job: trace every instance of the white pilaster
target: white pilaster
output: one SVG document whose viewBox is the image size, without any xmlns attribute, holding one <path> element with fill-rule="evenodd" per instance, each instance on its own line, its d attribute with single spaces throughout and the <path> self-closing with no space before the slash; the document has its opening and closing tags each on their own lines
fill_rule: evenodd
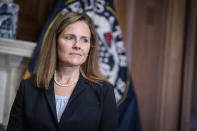
<svg viewBox="0 0 197 131">
<path fill-rule="evenodd" d="M 23 77 L 25 71 L 29 62 L 31 56 L 35 47 L 36 43 L 24 41 L 4 39 L 0 38 L 0 124 L 7 125 L 8 120 L 11 107 L 21 80 Z"/>
</svg>

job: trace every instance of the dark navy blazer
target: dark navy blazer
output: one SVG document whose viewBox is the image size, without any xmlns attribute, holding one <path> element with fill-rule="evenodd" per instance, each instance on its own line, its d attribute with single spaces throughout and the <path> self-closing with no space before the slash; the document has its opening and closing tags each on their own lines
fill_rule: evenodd
<svg viewBox="0 0 197 131">
<path fill-rule="evenodd" d="M 32 78 L 26 80 L 22 80 L 10 113 L 10 116 L 7 129 L 9 131 L 44 131 L 117 131 L 118 125 L 118 118 L 117 111 L 113 89 L 112 85 L 106 82 L 102 82 L 101 86 L 90 82 L 81 75 L 78 82 L 69 100 L 66 108 L 63 114 L 59 123 L 57 120 L 55 99 L 54 88 L 54 79 L 52 79 L 50 83 L 50 87 L 48 90 L 41 88 L 37 88 L 34 79 Z"/>
</svg>

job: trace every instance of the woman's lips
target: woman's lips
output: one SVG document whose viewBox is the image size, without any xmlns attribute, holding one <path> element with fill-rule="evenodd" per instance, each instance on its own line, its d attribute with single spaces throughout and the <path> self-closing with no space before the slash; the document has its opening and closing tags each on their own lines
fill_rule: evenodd
<svg viewBox="0 0 197 131">
<path fill-rule="evenodd" d="M 73 55 L 82 56 L 80 53 L 70 53 L 70 55 Z"/>
</svg>

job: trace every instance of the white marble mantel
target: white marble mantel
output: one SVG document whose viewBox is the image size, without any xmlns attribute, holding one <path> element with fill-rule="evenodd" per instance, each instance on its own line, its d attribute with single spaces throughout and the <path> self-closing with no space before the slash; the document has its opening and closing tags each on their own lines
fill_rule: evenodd
<svg viewBox="0 0 197 131">
<path fill-rule="evenodd" d="M 26 69 L 33 52 L 34 49 L 36 45 L 36 43 L 32 42 L 17 40 L 12 40 L 0 38 L 0 124 L 2 124 L 6 127 L 7 123 L 11 106 L 15 97 L 17 89 Z"/>
</svg>

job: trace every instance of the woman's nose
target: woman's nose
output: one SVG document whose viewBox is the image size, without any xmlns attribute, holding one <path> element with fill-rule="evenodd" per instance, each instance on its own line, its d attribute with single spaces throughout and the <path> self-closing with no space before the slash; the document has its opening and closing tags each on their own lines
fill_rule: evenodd
<svg viewBox="0 0 197 131">
<path fill-rule="evenodd" d="M 80 40 L 78 40 L 76 39 L 73 45 L 73 49 L 78 49 L 76 50 L 81 49 L 80 46 Z"/>
</svg>

